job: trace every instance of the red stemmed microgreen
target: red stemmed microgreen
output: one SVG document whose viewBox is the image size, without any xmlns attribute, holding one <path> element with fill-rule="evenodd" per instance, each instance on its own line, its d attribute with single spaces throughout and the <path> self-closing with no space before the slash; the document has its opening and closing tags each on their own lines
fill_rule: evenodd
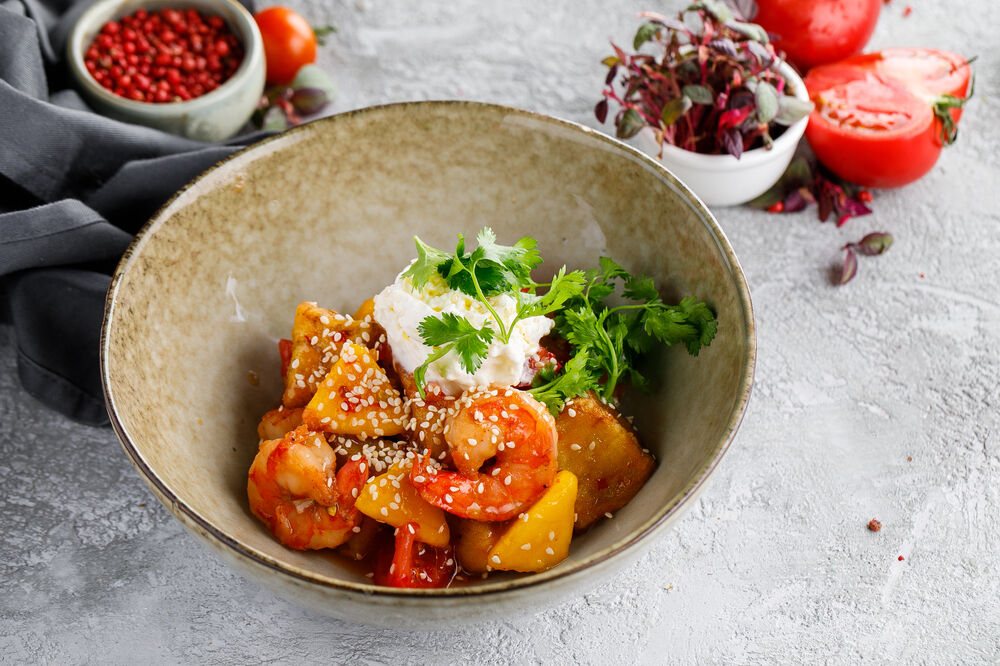
<svg viewBox="0 0 1000 666">
<path fill-rule="evenodd" d="M 612 43 L 615 54 L 602 61 L 609 67 L 602 99 L 594 109 L 598 120 L 605 123 L 611 101 L 620 107 L 614 118 L 618 138 L 630 138 L 646 127 L 652 130 L 659 145 L 667 143 L 695 152 L 711 154 L 730 154 L 739 158 L 745 150 L 761 146 L 769 147 L 784 128 L 810 113 L 813 104 L 789 94 L 788 83 L 777 70 L 781 62 L 763 27 L 737 19 L 729 7 L 718 0 L 703 0 L 693 4 L 673 18 L 647 12 L 640 15 L 646 19 L 635 35 L 632 55 Z M 649 53 L 649 44 L 654 44 L 656 53 Z"/>
<path fill-rule="evenodd" d="M 752 201 L 748 205 L 773 212 L 796 212 L 804 209 L 811 204 L 816 203 L 818 218 L 824 223 L 833 213 L 838 227 L 843 226 L 850 218 L 870 214 L 871 210 L 867 205 L 873 199 L 870 192 L 835 176 L 819 163 L 801 156 L 795 158 L 775 185 Z"/>
</svg>

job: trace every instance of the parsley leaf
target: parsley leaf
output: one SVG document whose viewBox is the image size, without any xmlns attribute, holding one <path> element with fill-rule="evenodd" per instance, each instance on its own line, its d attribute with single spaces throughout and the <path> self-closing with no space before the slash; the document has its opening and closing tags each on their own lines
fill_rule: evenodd
<svg viewBox="0 0 1000 666">
<path fill-rule="evenodd" d="M 557 416 L 566 401 L 599 387 L 598 377 L 588 365 L 588 358 L 586 354 L 578 354 L 569 360 L 558 375 L 552 370 L 552 366 L 546 366 L 540 370 L 535 379 L 535 387 L 529 390 L 533 397 L 546 405 L 553 416 Z"/>
<path fill-rule="evenodd" d="M 449 346 L 449 351 L 453 349 L 458 355 L 465 370 L 471 374 L 477 370 L 486 356 L 490 344 L 495 337 L 488 321 L 481 329 L 475 328 L 468 320 L 451 313 L 443 313 L 438 316 L 429 316 L 423 319 L 419 327 L 424 343 L 437 349 Z"/>
<path fill-rule="evenodd" d="M 438 271 L 439 267 L 451 259 L 451 255 L 427 245 L 415 235 L 414 239 L 417 249 L 418 257 L 403 273 L 403 277 L 411 277 L 414 285 L 418 289 L 424 286 L 432 275 Z"/>
</svg>

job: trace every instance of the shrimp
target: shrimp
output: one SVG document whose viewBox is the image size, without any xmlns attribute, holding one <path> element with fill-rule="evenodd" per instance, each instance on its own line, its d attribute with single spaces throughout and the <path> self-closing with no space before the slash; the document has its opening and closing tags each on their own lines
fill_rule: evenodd
<svg viewBox="0 0 1000 666">
<path fill-rule="evenodd" d="M 527 393 L 514 389 L 503 389 L 464 397 L 446 423 L 445 436 L 457 471 L 433 469 L 427 455 L 419 456 L 413 466 L 411 481 L 425 501 L 457 516 L 482 521 L 500 521 L 512 518 L 534 502 L 552 482 L 557 471 L 557 433 L 554 420 L 546 408 Z M 483 467 L 491 458 L 495 461 Z"/>
<path fill-rule="evenodd" d="M 345 463 L 337 473 L 335 453 L 322 434 L 309 431 L 306 426 L 300 426 L 280 438 L 262 442 L 249 471 L 247 491 L 251 511 L 268 526 L 281 543 L 295 549 L 316 549 L 337 547 L 347 541 L 361 522 L 361 515 L 354 506 L 355 499 L 367 479 L 367 464 L 363 458 Z"/>
</svg>

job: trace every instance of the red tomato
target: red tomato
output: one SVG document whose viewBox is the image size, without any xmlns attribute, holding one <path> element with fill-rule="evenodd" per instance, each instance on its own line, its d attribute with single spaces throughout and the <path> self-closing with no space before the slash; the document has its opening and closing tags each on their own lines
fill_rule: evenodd
<svg viewBox="0 0 1000 666">
<path fill-rule="evenodd" d="M 785 51 L 789 60 L 804 71 L 816 65 L 832 62 L 860 52 L 868 41 L 875 27 L 883 0 L 757 0 L 758 12 L 753 21 L 778 36 L 774 41 L 776 47 Z"/>
<path fill-rule="evenodd" d="M 945 94 L 965 99 L 971 70 L 961 57 L 950 53 L 924 49 L 890 49 L 879 53 L 857 56 L 812 69 L 804 80 L 815 107 L 805 132 L 810 146 L 820 161 L 840 177 L 861 186 L 887 188 L 900 186 L 918 180 L 934 166 L 942 147 L 942 120 L 935 115 L 935 103 Z M 949 110 L 956 123 L 958 108 Z"/>
<path fill-rule="evenodd" d="M 315 61 L 317 44 L 314 31 L 304 17 L 289 8 L 277 6 L 265 9 L 257 13 L 254 18 L 262 35 L 266 62 L 266 81 L 271 84 L 286 84 L 292 81 L 300 68 Z"/>
<path fill-rule="evenodd" d="M 373 581 L 379 585 L 404 588 L 445 588 L 452 580 L 457 570 L 452 548 L 438 548 L 416 541 L 415 534 L 418 527 L 417 523 L 408 523 L 397 530 L 395 543 L 387 542 L 380 548 L 375 561 Z"/>
<path fill-rule="evenodd" d="M 278 346 L 280 361 L 280 367 L 281 377 L 284 378 L 287 374 L 288 368 L 291 361 L 293 346 L 292 341 L 288 339 L 280 339 L 278 342 Z"/>
</svg>

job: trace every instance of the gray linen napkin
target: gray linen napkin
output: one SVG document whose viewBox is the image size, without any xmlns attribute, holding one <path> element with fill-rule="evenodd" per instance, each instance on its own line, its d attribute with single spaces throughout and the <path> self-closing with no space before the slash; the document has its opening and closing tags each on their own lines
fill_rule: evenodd
<svg viewBox="0 0 1000 666">
<path fill-rule="evenodd" d="M 263 134 L 244 135 L 226 144 L 205 144 L 110 119 L 92 112 L 71 86 L 62 54 L 71 25 L 92 0 L 0 0 L 0 322 L 12 325 L 17 346 L 18 374 L 23 388 L 45 404 L 81 422 L 96 425 L 108 424 L 99 375 L 98 348 L 105 295 L 114 267 L 136 231 L 168 197 L 197 174 Z"/>
</svg>

